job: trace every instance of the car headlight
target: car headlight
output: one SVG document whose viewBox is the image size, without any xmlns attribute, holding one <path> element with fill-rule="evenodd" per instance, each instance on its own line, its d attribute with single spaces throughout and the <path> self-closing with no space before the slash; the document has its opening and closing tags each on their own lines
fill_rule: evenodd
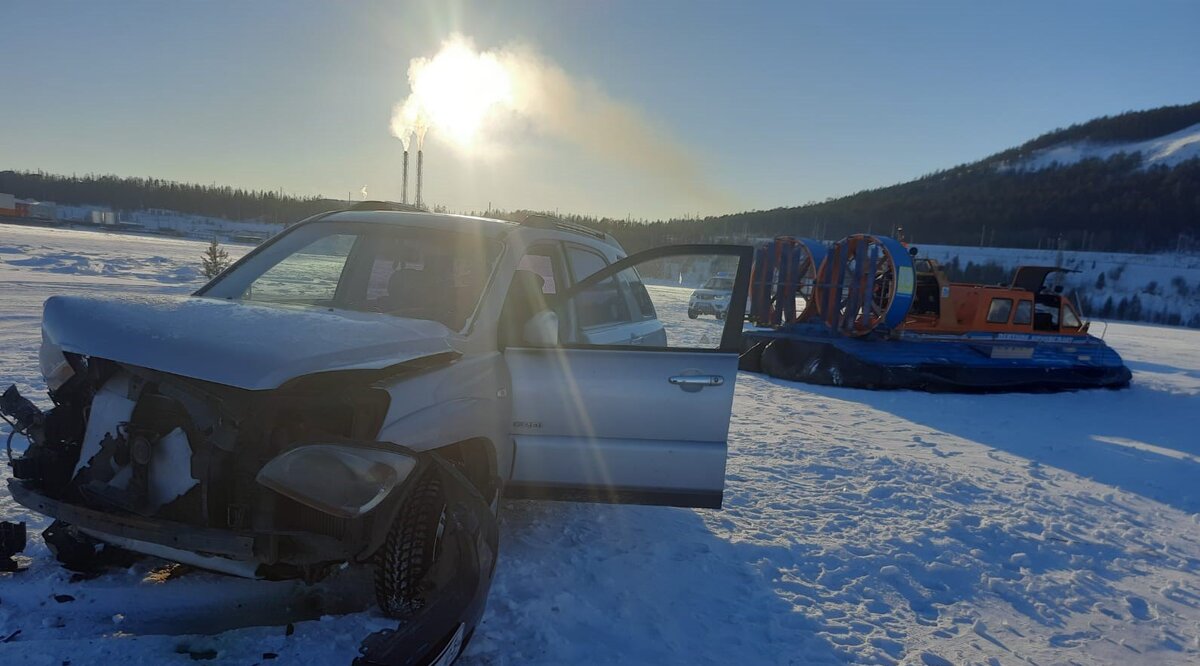
<svg viewBox="0 0 1200 666">
<path fill-rule="evenodd" d="M 403 483 L 416 466 L 416 459 L 401 452 L 330 444 L 312 444 L 298 447 L 282 453 L 261 468 L 256 478 L 258 483 L 296 501 L 329 514 L 346 518 L 361 516 L 381 503 L 395 487 Z"/>
<path fill-rule="evenodd" d="M 61 387 L 65 382 L 73 376 L 74 370 L 67 361 L 61 348 L 48 339 L 43 330 L 42 335 L 42 342 L 38 352 L 39 366 L 47 387 L 50 391 L 54 391 Z"/>
<path fill-rule="evenodd" d="M 729 300 L 730 296 L 729 294 L 719 294 L 715 296 L 714 295 L 714 300 L 721 301 L 725 301 Z"/>
</svg>

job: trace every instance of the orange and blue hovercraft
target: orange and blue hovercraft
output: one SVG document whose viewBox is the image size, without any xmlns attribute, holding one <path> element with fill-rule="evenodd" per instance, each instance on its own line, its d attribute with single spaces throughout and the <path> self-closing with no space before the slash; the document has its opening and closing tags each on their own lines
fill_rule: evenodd
<svg viewBox="0 0 1200 666">
<path fill-rule="evenodd" d="M 952 283 L 935 260 L 920 257 L 917 249 L 885 236 L 852 235 L 828 247 L 818 241 L 780 237 L 756 250 L 741 368 L 783 379 L 839 386 L 886 389 L 907 388 L 934 391 L 1032 391 L 1127 386 L 1132 375 L 1116 351 L 1095 336 L 1061 287 L 1049 287 L 1046 279 L 1066 270 L 1058 267 L 1025 266 L 1018 268 L 1009 286 Z"/>
</svg>

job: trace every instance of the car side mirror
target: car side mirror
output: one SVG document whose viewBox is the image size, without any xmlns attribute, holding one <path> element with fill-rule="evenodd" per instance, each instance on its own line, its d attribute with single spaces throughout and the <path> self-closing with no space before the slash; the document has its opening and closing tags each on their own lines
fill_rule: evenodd
<svg viewBox="0 0 1200 666">
<path fill-rule="evenodd" d="M 538 347 L 553 347 L 558 345 L 559 322 L 557 316 L 553 311 L 545 310 L 534 315 L 526 323 L 523 330 L 524 343 Z"/>
</svg>

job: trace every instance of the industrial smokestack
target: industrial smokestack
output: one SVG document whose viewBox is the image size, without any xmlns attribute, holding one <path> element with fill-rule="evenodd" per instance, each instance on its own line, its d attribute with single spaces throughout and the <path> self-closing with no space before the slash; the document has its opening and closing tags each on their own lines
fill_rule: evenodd
<svg viewBox="0 0 1200 666">
<path fill-rule="evenodd" d="M 416 192 L 416 199 L 415 203 L 418 208 L 423 207 L 422 192 L 423 170 L 423 149 L 419 148 L 417 154 Z"/>
<path fill-rule="evenodd" d="M 406 148 L 403 153 L 402 180 L 402 204 L 408 204 L 408 196 L 407 192 L 408 188 L 408 168 L 409 156 L 408 151 Z"/>
</svg>

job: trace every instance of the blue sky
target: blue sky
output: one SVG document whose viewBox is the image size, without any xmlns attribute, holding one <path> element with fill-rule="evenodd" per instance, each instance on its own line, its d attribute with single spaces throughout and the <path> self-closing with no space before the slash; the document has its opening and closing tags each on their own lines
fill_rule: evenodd
<svg viewBox="0 0 1200 666">
<path fill-rule="evenodd" d="M 409 93 L 406 73 L 411 57 L 431 56 L 454 31 L 470 37 L 481 50 L 520 43 L 628 108 L 693 159 L 700 179 L 721 197 L 702 201 L 639 170 L 533 129 L 506 135 L 503 154 L 484 156 L 456 152 L 432 135 L 426 149 L 426 200 L 460 210 L 521 207 L 647 218 L 793 205 L 899 182 L 1009 148 L 1045 131 L 1100 115 L 1200 100 L 1200 2 L 730 2 L 300 2 L 70 3 L 9 0 L 0 4 L 0 168 L 117 173 L 344 197 L 366 185 L 372 198 L 399 198 L 400 144 L 387 131 L 391 108 Z"/>
</svg>

